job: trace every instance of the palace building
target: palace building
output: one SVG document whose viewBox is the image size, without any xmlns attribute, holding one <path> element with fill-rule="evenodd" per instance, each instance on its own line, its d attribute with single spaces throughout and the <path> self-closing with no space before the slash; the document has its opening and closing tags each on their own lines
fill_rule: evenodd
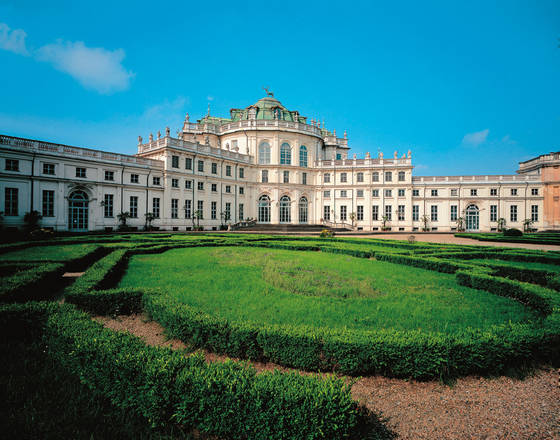
<svg viewBox="0 0 560 440">
<path fill-rule="evenodd" d="M 244 220 L 255 219 L 257 224 L 324 225 L 364 231 L 428 231 L 448 232 L 463 228 L 469 231 L 496 231 L 500 224 L 521 229 L 530 220 L 532 229 L 543 230 L 560 229 L 560 152 L 546 154 L 520 164 L 517 174 L 414 177 L 411 153 L 361 157 L 350 155 L 346 131 L 341 137 L 320 123 L 285 108 L 270 92 L 248 108 L 231 110 L 229 119 L 207 116 L 191 123 L 188 113 L 177 137 L 171 137 L 169 128 L 144 142 L 139 136 L 136 155 L 127 155 L 0 135 L 0 205 L 4 227 L 21 227 L 27 212 L 36 210 L 42 215 L 41 226 L 64 231 L 116 230 L 119 224 L 118 214 L 129 213 L 128 225 L 142 229 L 146 223 L 146 214 L 151 214 L 153 226 L 163 230 L 192 230 L 197 224 L 210 231 L 228 223 L 238 226 Z"/>
</svg>

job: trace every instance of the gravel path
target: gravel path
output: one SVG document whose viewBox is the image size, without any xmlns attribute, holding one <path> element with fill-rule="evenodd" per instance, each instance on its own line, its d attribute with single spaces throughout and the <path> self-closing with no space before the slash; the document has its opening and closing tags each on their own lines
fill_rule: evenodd
<svg viewBox="0 0 560 440">
<path fill-rule="evenodd" d="M 545 367 L 523 381 L 506 377 L 490 378 L 468 377 L 459 379 L 452 387 L 436 382 L 419 382 L 394 379 L 377 376 L 359 378 L 352 387 L 352 393 L 355 399 L 388 420 L 386 424 L 403 439 L 560 439 L 560 392 L 558 371 Z M 174 349 L 190 349 L 187 345 L 178 340 L 168 340 L 162 326 L 142 315 L 112 317 L 94 317 L 97 321 L 116 331 L 127 331 L 141 338 L 149 345 L 168 346 Z M 251 362 L 258 371 L 277 369 L 285 371 L 290 369 L 270 363 Z M 223 360 L 227 357 L 202 351 L 209 362 Z"/>
</svg>

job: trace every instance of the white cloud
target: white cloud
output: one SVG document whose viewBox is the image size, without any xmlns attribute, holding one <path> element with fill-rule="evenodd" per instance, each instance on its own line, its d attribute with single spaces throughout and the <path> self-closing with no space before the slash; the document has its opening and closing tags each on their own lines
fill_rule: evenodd
<svg viewBox="0 0 560 440">
<path fill-rule="evenodd" d="M 489 129 L 487 129 L 480 131 L 466 134 L 463 138 L 462 143 L 464 145 L 474 146 L 475 147 L 486 141 L 489 133 Z"/>
<path fill-rule="evenodd" d="M 128 89 L 130 85 L 130 81 L 134 74 L 123 67 L 122 62 L 125 56 L 124 49 L 110 50 L 102 48 L 90 48 L 80 41 L 74 42 L 58 40 L 55 43 L 43 46 L 37 50 L 36 55 L 38 60 L 51 63 L 56 69 L 69 74 L 86 88 L 95 90 L 103 94 L 107 94 Z"/>
<path fill-rule="evenodd" d="M 30 55 L 26 47 L 25 39 L 27 35 L 26 32 L 21 29 L 17 29 L 11 30 L 9 26 L 4 23 L 0 23 L 0 49 L 6 50 L 17 54 L 24 55 Z"/>
</svg>

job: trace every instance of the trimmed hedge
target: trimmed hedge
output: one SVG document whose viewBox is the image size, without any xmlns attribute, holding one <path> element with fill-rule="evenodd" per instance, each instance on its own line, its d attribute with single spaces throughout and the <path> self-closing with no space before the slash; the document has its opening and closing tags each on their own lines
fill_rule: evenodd
<svg viewBox="0 0 560 440">
<path fill-rule="evenodd" d="M 430 257 L 419 257 L 395 254 L 377 253 L 375 255 L 376 260 L 407 265 L 444 273 L 454 273 L 458 270 L 463 269 L 469 269 L 473 266 L 464 263 Z"/>
<path fill-rule="evenodd" d="M 51 299 L 61 285 L 61 277 L 64 272 L 64 264 L 58 263 L 48 263 L 35 266 L 26 270 L 20 271 L 11 276 L 1 278 L 0 291 L 0 302 L 23 302 L 35 300 Z"/>
<path fill-rule="evenodd" d="M 544 315 L 552 314 L 554 301 L 559 301 L 558 293 L 542 287 L 527 283 L 489 275 L 477 269 L 468 271 L 462 270 L 456 272 L 456 277 L 459 284 L 481 290 L 485 290 L 494 294 L 512 298 L 524 304 L 534 310 Z"/>
<path fill-rule="evenodd" d="M 303 376 L 296 373 L 267 372 L 258 374 L 248 365 L 231 361 L 206 364 L 202 355 L 185 356 L 168 348 L 150 347 L 131 335 L 106 329 L 69 305 L 52 304 L 42 308 L 44 319 L 37 319 L 33 326 L 41 332 L 48 356 L 71 376 L 76 377 L 94 392 L 110 400 L 116 407 L 142 417 L 154 428 L 163 427 L 177 424 L 223 438 L 270 439 L 303 438 L 309 439 L 376 438 L 384 429 L 375 416 L 367 413 L 352 399 L 349 387 L 341 380 L 331 376 L 323 377 Z M 23 315 L 21 322 L 29 322 L 29 315 L 24 308 L 16 309 L 12 307 L 0 308 L 0 335 L 20 326 L 18 312 Z M 35 315 L 39 310 L 36 305 L 31 305 Z"/>
</svg>

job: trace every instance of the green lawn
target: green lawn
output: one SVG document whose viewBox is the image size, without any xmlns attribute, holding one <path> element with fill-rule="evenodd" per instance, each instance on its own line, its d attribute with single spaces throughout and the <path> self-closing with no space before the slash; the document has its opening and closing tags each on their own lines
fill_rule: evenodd
<svg viewBox="0 0 560 440">
<path fill-rule="evenodd" d="M 512 261 L 496 259 L 472 259 L 467 262 L 480 263 L 491 263 L 524 269 L 534 269 L 547 270 L 552 272 L 556 272 L 560 273 L 560 266 L 551 264 L 532 262 L 526 262 Z"/>
<path fill-rule="evenodd" d="M 49 261 L 66 262 L 66 261 L 82 257 L 95 250 L 98 246 L 90 244 L 75 244 L 73 245 L 63 245 L 41 246 L 32 247 L 11 252 L 0 255 L 0 259 L 3 261 Z"/>
<path fill-rule="evenodd" d="M 532 312 L 513 300 L 458 285 L 454 276 L 401 265 L 317 252 L 297 252 L 273 249 L 232 247 L 228 248 L 196 248 L 171 250 L 162 254 L 133 256 L 119 287 L 136 287 L 158 288 L 190 305 L 233 321 L 249 321 L 268 324 L 300 324 L 320 327 L 368 330 L 387 328 L 406 330 L 416 329 L 452 333 L 468 327 L 484 328 L 497 324 L 530 320 L 535 318 Z"/>
</svg>

